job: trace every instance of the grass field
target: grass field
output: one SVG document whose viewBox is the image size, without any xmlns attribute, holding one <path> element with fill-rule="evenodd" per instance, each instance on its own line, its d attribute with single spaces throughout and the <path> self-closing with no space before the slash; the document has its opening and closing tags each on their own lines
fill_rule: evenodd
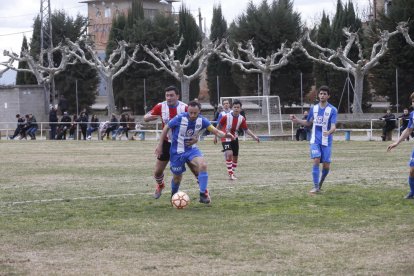
<svg viewBox="0 0 414 276">
<path fill-rule="evenodd" d="M 170 207 L 168 190 L 158 201 L 152 198 L 154 187 L 152 176 L 155 142 L 151 141 L 0 141 L 1 166 L 0 183 L 0 275 L 94 275 L 98 274 L 121 275 L 287 275 L 305 274 L 322 275 L 412 275 L 414 271 L 412 264 L 414 231 L 414 201 L 402 199 L 408 190 L 407 180 L 408 172 L 407 163 L 413 143 L 404 143 L 392 153 L 385 153 L 386 144 L 379 142 L 335 142 L 331 173 L 325 181 L 323 194 L 312 196 L 307 192 L 311 189 L 311 162 L 308 156 L 308 145 L 304 142 L 242 142 L 237 182 L 227 180 L 223 157 L 219 146 L 214 146 L 211 141 L 200 141 L 200 147 L 205 154 L 209 167 L 209 186 L 212 197 L 211 208 L 198 203 L 198 188 L 190 172 L 185 173 L 182 189 L 194 200 L 186 210 L 177 210 Z M 166 179 L 172 178 L 168 171 Z"/>
</svg>

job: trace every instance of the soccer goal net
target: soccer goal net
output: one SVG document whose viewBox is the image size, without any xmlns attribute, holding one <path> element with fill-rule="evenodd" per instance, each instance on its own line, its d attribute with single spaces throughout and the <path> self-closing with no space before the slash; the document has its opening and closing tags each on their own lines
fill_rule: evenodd
<svg viewBox="0 0 414 276">
<path fill-rule="evenodd" d="M 239 100 L 242 104 L 242 108 L 245 112 L 248 125 L 254 124 L 258 128 L 263 129 L 263 132 L 269 135 L 275 135 L 283 133 L 283 124 L 281 112 L 280 101 L 279 96 L 240 96 L 236 97 L 220 97 L 220 103 L 223 103 L 224 100 L 229 100 L 230 104 L 235 100 Z"/>
</svg>

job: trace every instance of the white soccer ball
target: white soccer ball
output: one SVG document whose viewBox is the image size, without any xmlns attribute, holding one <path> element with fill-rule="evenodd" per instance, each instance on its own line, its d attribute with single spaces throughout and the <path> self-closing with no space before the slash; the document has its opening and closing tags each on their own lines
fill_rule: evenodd
<svg viewBox="0 0 414 276">
<path fill-rule="evenodd" d="M 172 206 L 178 209 L 182 209 L 186 208 L 189 204 L 190 203 L 190 199 L 188 195 L 185 192 L 179 191 L 172 196 L 171 200 Z"/>
</svg>

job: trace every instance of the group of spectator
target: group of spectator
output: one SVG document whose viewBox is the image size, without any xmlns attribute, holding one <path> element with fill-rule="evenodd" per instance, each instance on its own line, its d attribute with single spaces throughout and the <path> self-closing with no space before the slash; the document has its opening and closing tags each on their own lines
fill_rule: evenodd
<svg viewBox="0 0 414 276">
<path fill-rule="evenodd" d="M 131 138 L 129 138 L 129 131 L 131 130 L 135 130 L 136 128 L 135 118 L 131 115 L 127 113 L 123 113 L 118 121 L 116 114 L 112 114 L 110 121 L 107 121 L 100 125 L 102 130 L 101 138 L 102 140 L 106 136 L 107 139 L 110 139 L 110 137 L 114 140 L 118 139 L 119 141 L 122 137 L 124 133 L 125 134 L 127 139 L 135 140 L 135 135 L 131 136 Z"/>
<path fill-rule="evenodd" d="M 16 138 L 20 140 L 23 139 L 27 139 L 27 136 L 29 136 L 31 140 L 36 140 L 36 132 L 38 128 L 38 124 L 37 124 L 35 116 L 32 114 L 26 114 L 24 117 L 19 114 L 16 115 L 17 121 L 17 127 L 13 135 L 8 138 L 13 139 L 11 140 L 16 139 Z"/>
<path fill-rule="evenodd" d="M 390 109 L 386 109 L 386 114 L 379 119 L 385 122 L 384 123 L 382 130 L 382 141 L 391 141 L 392 139 L 392 131 L 396 128 L 397 124 L 397 120 L 400 120 L 400 126 L 399 130 L 400 134 L 408 127 L 409 119 L 410 114 L 408 108 L 405 108 L 402 115 L 397 118 L 396 117 L 391 111 Z M 414 131 L 411 135 L 412 138 L 414 138 Z M 408 135 L 407 140 L 408 141 L 409 140 L 409 136 Z"/>
<path fill-rule="evenodd" d="M 137 129 L 135 119 L 132 115 L 125 113 L 121 114 L 119 120 L 117 114 L 112 114 L 109 121 L 100 122 L 98 116 L 94 113 L 89 121 L 88 111 L 84 110 L 78 115 L 70 116 L 67 111 L 63 111 L 60 120 L 59 119 L 57 108 L 51 107 L 49 114 L 49 125 L 50 129 L 49 138 L 51 140 L 58 140 L 75 139 L 75 135 L 79 132 L 82 140 L 91 140 L 94 132 L 99 132 L 98 137 L 103 140 L 105 138 L 115 140 L 121 140 L 124 134 L 128 140 L 135 140 L 135 134 L 130 136 L 129 131 Z M 13 135 L 9 136 L 9 139 L 27 139 L 28 136 L 32 140 L 36 140 L 36 133 L 38 129 L 38 124 L 34 115 L 32 114 L 26 114 L 24 117 L 17 113 L 17 126 Z"/>
<path fill-rule="evenodd" d="M 110 121 L 100 122 L 98 117 L 96 114 L 92 115 L 89 122 L 89 116 L 86 110 L 82 111 L 79 116 L 75 115 L 71 118 L 65 110 L 59 123 L 56 108 L 52 108 L 49 114 L 50 130 L 50 140 L 66 140 L 68 129 L 69 131 L 69 139 L 74 139 L 78 128 L 80 132 L 83 140 L 91 140 L 93 132 L 99 132 L 100 139 L 104 139 L 105 135 L 109 139 L 115 140 L 123 138 L 122 137 L 124 133 L 129 140 L 128 134 L 129 130 L 135 130 L 135 121 L 134 117 L 127 113 L 121 114 L 119 121 L 116 114 L 112 114 Z M 132 136 L 130 140 L 134 140 L 134 136 Z"/>
<path fill-rule="evenodd" d="M 49 119 L 50 133 L 49 140 L 67 140 L 67 133 L 69 130 L 69 138 L 73 139 L 79 124 L 79 128 L 83 135 L 85 141 L 86 139 L 86 130 L 88 123 L 88 117 L 86 111 L 81 112 L 80 116 L 75 115 L 71 118 L 67 111 L 63 111 L 62 117 L 59 121 L 56 108 L 52 107 L 49 113 Z"/>
</svg>

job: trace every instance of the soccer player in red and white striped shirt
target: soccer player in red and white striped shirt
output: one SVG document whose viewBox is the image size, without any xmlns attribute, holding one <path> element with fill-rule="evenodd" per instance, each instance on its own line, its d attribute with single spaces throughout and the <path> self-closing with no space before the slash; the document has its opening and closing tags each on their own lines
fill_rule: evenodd
<svg viewBox="0 0 414 276">
<path fill-rule="evenodd" d="M 239 147 L 238 136 L 238 130 L 241 129 L 243 130 L 255 140 L 260 143 L 260 139 L 249 129 L 248 129 L 245 117 L 240 114 L 242 106 L 242 103 L 238 100 L 234 100 L 232 106 L 232 112 L 228 113 L 229 114 L 223 116 L 218 123 L 217 128 L 221 130 L 226 133 L 231 133 L 235 137 L 234 139 L 226 138 L 221 138 L 226 164 L 226 166 L 230 181 L 231 180 L 236 180 L 237 179 L 234 172 L 238 164 Z M 217 137 L 215 137 L 214 142 L 216 145 L 217 141 Z"/>
<path fill-rule="evenodd" d="M 165 96 L 166 100 L 162 102 L 155 105 L 151 111 L 147 113 L 144 117 L 144 122 L 154 121 L 161 117 L 162 123 L 162 128 L 172 119 L 177 115 L 188 111 L 188 105 L 178 100 L 180 95 L 180 94 L 178 89 L 174 86 L 170 86 L 165 89 Z M 164 171 L 170 159 L 170 152 L 171 140 L 168 136 L 163 142 L 163 149 L 162 154 L 158 156 L 156 161 L 154 173 L 154 177 L 156 182 L 156 189 L 154 194 L 154 198 L 157 199 L 161 196 L 162 191 L 165 187 L 164 178 Z M 197 177 L 198 174 L 190 164 L 189 167 L 195 176 Z M 192 144 L 197 142 L 196 138 L 192 143 Z"/>
</svg>

